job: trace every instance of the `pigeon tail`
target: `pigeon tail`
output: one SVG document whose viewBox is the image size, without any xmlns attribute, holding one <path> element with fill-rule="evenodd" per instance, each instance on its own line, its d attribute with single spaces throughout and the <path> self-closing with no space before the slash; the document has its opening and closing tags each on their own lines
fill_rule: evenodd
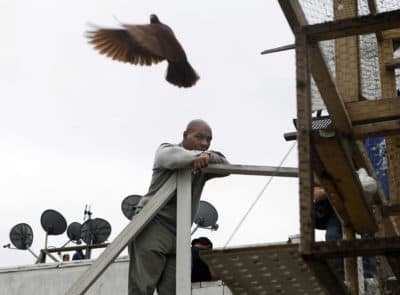
<svg viewBox="0 0 400 295">
<path fill-rule="evenodd" d="M 171 83 L 179 87 L 185 87 L 185 88 L 193 86 L 197 81 L 199 77 L 187 60 L 170 62 L 167 69 L 166 80 Z"/>
</svg>

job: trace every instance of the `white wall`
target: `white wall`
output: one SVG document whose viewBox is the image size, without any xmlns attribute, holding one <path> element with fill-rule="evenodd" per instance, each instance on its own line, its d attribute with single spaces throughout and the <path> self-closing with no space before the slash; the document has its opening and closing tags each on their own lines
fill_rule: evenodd
<svg viewBox="0 0 400 295">
<path fill-rule="evenodd" d="M 33 294 L 38 295 L 51 295 L 64 294 L 68 288 L 72 285 L 90 264 L 92 262 L 83 260 L 81 261 L 76 261 L 60 263 L 51 263 L 40 265 L 33 265 L 10 268 L 0 268 L 0 295 L 29 295 Z M 90 289 L 86 294 L 89 295 L 107 295 L 111 294 L 116 295 L 127 295 L 128 262 L 127 258 L 120 258 L 113 263 L 102 275 Z M 193 284 L 192 295 L 231 295 L 231 292 L 220 282 L 213 282 L 197 283 Z"/>
</svg>

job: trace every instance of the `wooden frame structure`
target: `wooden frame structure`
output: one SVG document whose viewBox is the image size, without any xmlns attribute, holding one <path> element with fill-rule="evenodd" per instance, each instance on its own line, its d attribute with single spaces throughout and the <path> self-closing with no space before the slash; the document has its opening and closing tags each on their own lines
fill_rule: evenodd
<svg viewBox="0 0 400 295">
<path fill-rule="evenodd" d="M 400 102 L 396 96 L 394 69 L 399 67 L 400 61 L 393 58 L 393 50 L 400 45 L 400 10 L 378 13 L 375 0 L 368 0 L 371 15 L 357 16 L 357 0 L 332 0 L 344 6 L 346 10 L 334 9 L 335 20 L 320 24 L 309 25 L 298 0 L 278 0 L 295 36 L 297 93 L 297 134 L 291 135 L 291 139 L 298 138 L 299 169 L 255 166 L 227 165 L 210 165 L 206 170 L 210 172 L 252 175 L 269 175 L 291 177 L 299 177 L 300 233 L 299 253 L 330 294 L 345 293 L 344 289 L 337 287 L 337 280 L 334 273 L 327 271 L 326 259 L 334 257 L 346 257 L 346 279 L 350 282 L 351 294 L 358 294 L 359 287 L 356 256 L 381 255 L 383 262 L 388 264 L 396 278 L 400 281 L 400 220 L 397 216 L 400 210 L 400 152 L 398 147 L 400 128 Z M 190 218 L 189 214 L 191 189 L 189 170 L 182 170 L 172 176 L 124 230 L 114 240 L 91 266 L 68 291 L 68 295 L 83 294 L 128 244 L 168 201 L 176 189 L 178 198 L 177 229 L 177 294 L 190 294 Z M 387 201 L 381 187 L 371 202 L 366 198 L 356 172 L 359 167 L 365 167 L 369 174 L 377 178 L 360 139 L 382 135 L 386 136 L 390 168 L 391 198 Z M 358 34 L 376 33 L 378 44 L 382 99 L 372 102 L 363 101 L 360 92 Z M 316 176 L 325 188 L 333 205 L 343 224 L 345 240 L 332 243 L 315 241 L 314 230 L 313 187 Z M 335 127 L 333 134 L 326 136 L 312 129 L 311 116 L 311 76 L 315 81 Z M 336 51 L 336 79 L 332 77 L 318 42 L 335 39 Z M 376 233 L 376 238 L 372 240 L 355 239 L 356 233 Z"/>
<path fill-rule="evenodd" d="M 355 257 L 366 255 L 382 255 L 391 268 L 398 281 L 400 280 L 399 266 L 400 260 L 392 253 L 400 253 L 399 220 L 388 215 L 397 214 L 400 193 L 400 150 L 398 146 L 400 130 L 400 99 L 397 95 L 394 69 L 399 68 L 399 60 L 393 58 L 393 50 L 399 46 L 400 32 L 400 9 L 378 14 L 375 0 L 368 0 L 370 14 L 365 16 L 357 16 L 357 0 L 333 0 L 334 20 L 319 24 L 309 25 L 299 0 L 278 0 L 290 26 L 295 36 L 297 93 L 297 134 L 287 134 L 286 139 L 297 138 L 299 147 L 300 223 L 301 239 L 299 250 L 308 260 L 310 265 L 316 265 L 328 257 L 349 257 L 345 262 L 346 278 L 350 285 L 352 294 L 359 294 L 359 285 L 357 274 Z M 365 167 L 370 175 L 376 176 L 363 145 L 359 140 L 377 136 L 386 136 L 387 151 L 390 171 L 390 202 L 387 201 L 380 186 L 373 202 L 369 202 L 365 196 L 356 173 L 357 168 Z M 336 243 L 315 242 L 314 234 L 312 190 L 316 176 L 328 193 L 329 198 L 343 224 L 344 241 Z M 373 101 L 363 101 L 360 92 L 360 63 L 358 34 L 375 33 L 378 45 L 380 77 L 382 96 Z M 314 79 L 335 127 L 334 134 L 327 138 L 311 128 L 311 76 Z M 335 54 L 336 78 L 332 77 L 318 42 L 335 39 Z M 368 241 L 355 239 L 355 233 L 376 233 L 376 239 Z"/>
</svg>

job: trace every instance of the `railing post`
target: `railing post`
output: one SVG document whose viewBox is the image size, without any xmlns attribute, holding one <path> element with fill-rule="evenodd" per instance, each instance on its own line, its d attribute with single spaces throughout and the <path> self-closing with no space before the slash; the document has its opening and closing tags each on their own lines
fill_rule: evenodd
<svg viewBox="0 0 400 295">
<path fill-rule="evenodd" d="M 191 171 L 188 169 L 181 169 L 177 175 L 177 230 L 176 253 L 176 294 L 191 294 L 191 252 L 190 248 L 191 230 Z"/>
</svg>

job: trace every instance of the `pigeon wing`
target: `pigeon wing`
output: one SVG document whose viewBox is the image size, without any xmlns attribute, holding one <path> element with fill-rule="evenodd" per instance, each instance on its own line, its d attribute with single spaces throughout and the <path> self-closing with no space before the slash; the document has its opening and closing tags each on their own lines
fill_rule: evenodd
<svg viewBox="0 0 400 295">
<path fill-rule="evenodd" d="M 141 46 L 154 54 L 154 55 L 162 57 L 169 61 L 181 61 L 186 60 L 186 55 L 182 47 L 179 42 L 176 38 L 173 32 L 167 25 L 161 24 L 150 24 L 148 25 L 123 25 L 131 37 Z"/>
<path fill-rule="evenodd" d="M 149 65 L 158 63 L 164 59 L 164 57 L 142 46 L 124 29 L 108 29 L 101 28 L 87 32 L 87 38 L 89 39 L 89 43 L 93 44 L 94 48 L 103 54 L 115 60 L 116 60 L 137 65 Z"/>
</svg>

